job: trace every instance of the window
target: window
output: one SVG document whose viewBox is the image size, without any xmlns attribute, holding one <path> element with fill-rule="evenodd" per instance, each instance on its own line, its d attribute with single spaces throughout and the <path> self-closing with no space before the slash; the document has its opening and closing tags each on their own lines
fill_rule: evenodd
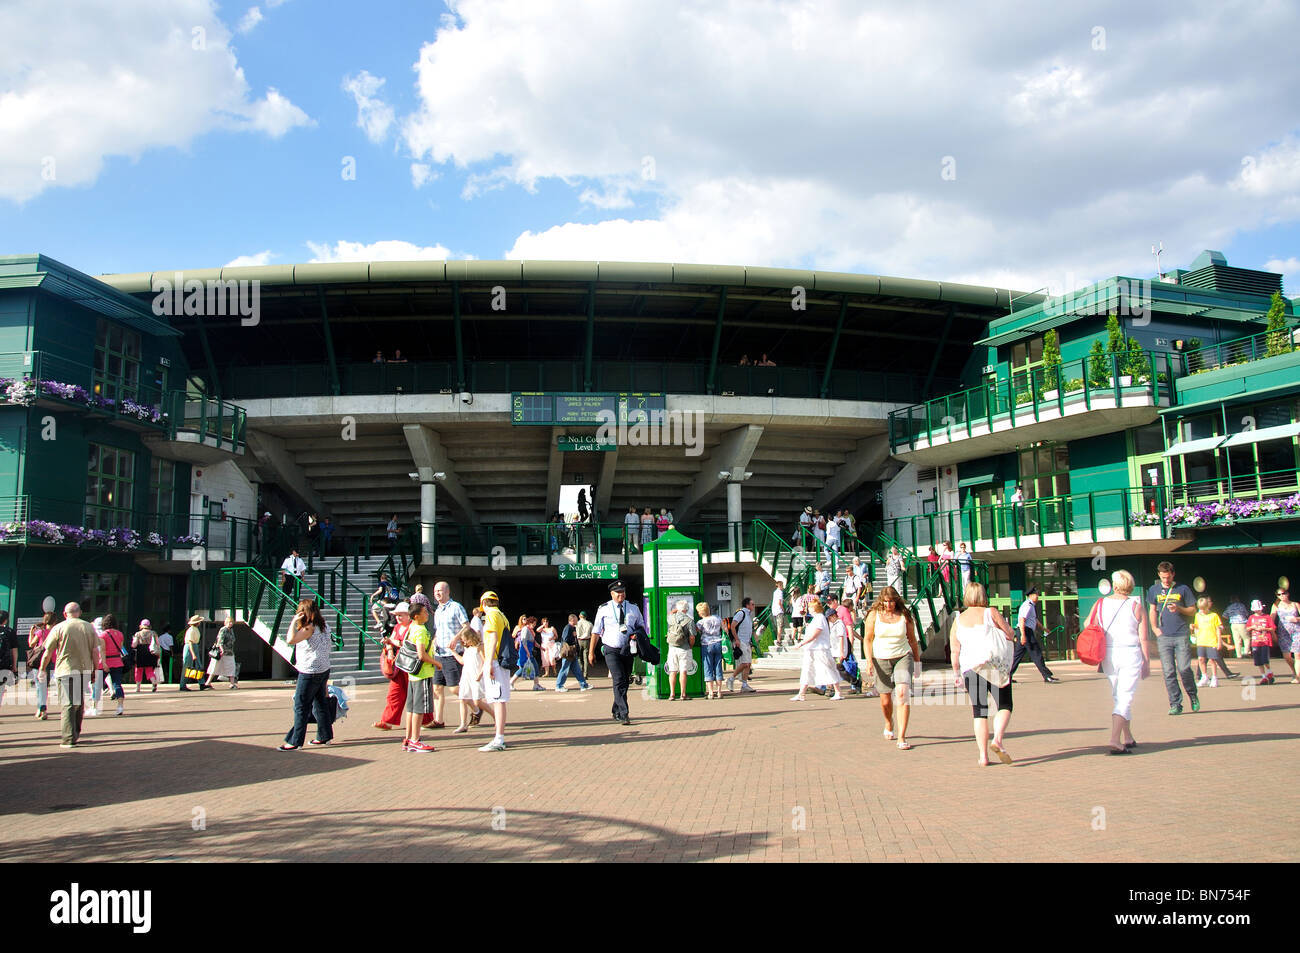
<svg viewBox="0 0 1300 953">
<path fill-rule="evenodd" d="M 1011 353 L 1011 363 L 1013 367 L 1021 367 L 1028 364 L 1036 364 L 1042 360 L 1043 340 L 1041 336 L 1013 345 Z"/>
<path fill-rule="evenodd" d="M 1295 444 L 1291 438 L 1258 442 L 1254 445 L 1258 459 L 1258 472 L 1263 473 L 1275 473 L 1279 471 L 1294 471 L 1296 467 L 1296 455 Z M 1294 483 L 1294 479 L 1276 484 L 1289 486 Z M 1236 468 L 1236 448 L 1233 448 L 1234 471 Z"/>
<path fill-rule="evenodd" d="M 98 322 L 92 382 L 94 394 L 116 400 L 129 397 L 135 399 L 139 397 L 141 340 L 139 334 L 101 318 Z"/>
<path fill-rule="evenodd" d="M 81 578 L 81 596 L 82 618 L 92 619 L 111 612 L 119 619 L 119 629 L 127 625 L 128 591 L 128 575 L 117 573 L 82 573 Z"/>
<path fill-rule="evenodd" d="M 1194 453 L 1182 455 L 1182 462 L 1184 483 L 1194 483 L 1204 481 L 1214 481 L 1218 476 L 1216 454 L 1212 451 L 1199 451 Z M 1211 487 L 1210 492 L 1218 492 Z"/>
<path fill-rule="evenodd" d="M 86 524 L 89 528 L 109 529 L 130 524 L 134 471 L 134 453 L 122 449 L 91 443 L 89 449 L 86 500 Z"/>
<path fill-rule="evenodd" d="M 1188 441 L 1208 438 L 1217 435 L 1220 418 L 1218 414 L 1210 413 L 1182 420 L 1182 441 Z"/>
<path fill-rule="evenodd" d="M 175 462 L 154 457 L 151 463 L 148 506 L 150 511 L 162 517 L 172 514 L 174 494 Z"/>
<path fill-rule="evenodd" d="M 1070 491 L 1068 446 L 1064 445 L 1042 444 L 1022 450 L 1019 455 L 1020 483 L 1027 499 L 1034 499 L 1068 495 Z"/>
<path fill-rule="evenodd" d="M 1157 423 L 1142 427 L 1132 430 L 1133 449 L 1134 455 L 1139 457 L 1162 453 L 1165 448 L 1162 426 Z"/>
</svg>

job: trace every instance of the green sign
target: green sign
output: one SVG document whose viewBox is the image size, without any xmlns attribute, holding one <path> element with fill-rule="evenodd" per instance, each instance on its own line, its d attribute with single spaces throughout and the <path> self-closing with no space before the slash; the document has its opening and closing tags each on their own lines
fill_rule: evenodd
<svg viewBox="0 0 1300 953">
<path fill-rule="evenodd" d="M 562 581 L 587 580 L 611 580 L 619 578 L 619 563 L 591 563 L 572 565 L 563 564 L 558 567 L 559 574 L 558 578 Z"/>
<path fill-rule="evenodd" d="M 562 452 L 581 452 L 585 451 L 602 452 L 615 451 L 617 447 L 616 443 L 598 442 L 597 435 L 576 435 L 562 434 L 557 439 L 557 449 Z"/>
<path fill-rule="evenodd" d="M 543 425 L 547 426 L 580 425 L 632 425 L 651 422 L 653 413 L 663 415 L 666 406 L 663 393 L 593 393 L 577 392 L 543 393 L 513 392 L 511 396 L 511 424 L 516 425 Z"/>
</svg>

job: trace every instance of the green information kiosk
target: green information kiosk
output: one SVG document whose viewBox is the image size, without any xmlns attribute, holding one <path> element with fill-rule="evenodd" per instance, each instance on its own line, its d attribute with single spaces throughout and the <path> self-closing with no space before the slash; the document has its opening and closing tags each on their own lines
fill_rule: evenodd
<svg viewBox="0 0 1300 953">
<path fill-rule="evenodd" d="M 685 536 L 670 527 L 658 539 L 646 544 L 644 556 L 644 591 L 648 612 L 647 623 L 651 637 L 660 650 L 662 661 L 647 673 L 647 692 L 651 698 L 666 698 L 669 692 L 666 665 L 668 650 L 666 636 L 669 615 L 677 602 L 685 600 L 692 619 L 696 619 L 695 605 L 703 599 L 701 568 L 701 543 Z M 696 670 L 687 680 L 687 697 L 699 698 L 704 695 L 703 671 L 698 636 L 692 651 Z"/>
</svg>

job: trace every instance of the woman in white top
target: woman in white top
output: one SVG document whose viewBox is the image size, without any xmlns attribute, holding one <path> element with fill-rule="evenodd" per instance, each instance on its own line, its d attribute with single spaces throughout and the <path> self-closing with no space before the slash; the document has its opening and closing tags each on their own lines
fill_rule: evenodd
<svg viewBox="0 0 1300 953">
<path fill-rule="evenodd" d="M 864 625 L 864 665 L 874 671 L 880 694 L 882 711 L 886 724 L 883 735 L 886 740 L 895 740 L 894 697 L 896 693 L 898 708 L 897 747 L 903 751 L 912 748 L 906 737 L 910 714 L 910 694 L 914 662 L 919 663 L 921 655 L 913 618 L 903 607 L 902 599 L 892 587 L 886 586 L 873 606 Z"/>
<path fill-rule="evenodd" d="M 992 673 L 987 665 L 989 639 L 1004 638 L 1009 644 L 1014 645 L 1014 637 L 1010 626 L 997 610 L 988 606 L 984 585 L 973 582 L 964 589 L 965 609 L 954 618 L 951 634 L 951 653 L 957 686 L 965 685 L 972 702 L 974 721 L 974 734 L 979 752 L 979 765 L 987 767 L 990 749 L 1005 765 L 1013 762 L 1004 747 L 1004 737 L 1012 711 L 1012 690 L 1008 671 L 1000 671 L 997 680 L 1006 684 L 994 684 L 981 672 Z M 997 710 L 991 742 L 987 720 L 991 702 Z"/>
<path fill-rule="evenodd" d="M 839 693 L 839 684 L 842 678 L 835 666 L 831 651 L 830 626 L 824 614 L 821 601 L 814 597 L 809 602 L 809 612 L 802 639 L 796 646 L 804 651 L 799 692 L 791 700 L 804 702 L 808 686 L 833 686 L 835 690 L 831 700 L 840 700 L 844 697 Z"/>
<path fill-rule="evenodd" d="M 886 567 L 887 585 L 901 593 L 902 589 L 902 581 L 905 570 L 905 562 L 897 547 L 892 547 L 886 561 Z"/>
<path fill-rule="evenodd" d="M 1139 600 L 1132 597 L 1135 581 L 1130 572 L 1120 569 L 1111 574 L 1112 592 L 1099 603 L 1097 623 L 1106 631 L 1106 655 L 1101 668 L 1110 681 L 1113 699 L 1112 722 L 1109 753 L 1115 755 L 1128 754 L 1137 744 L 1131 733 L 1132 706 L 1139 682 L 1150 674 L 1150 668 L 1147 639 L 1147 619 Z"/>
<path fill-rule="evenodd" d="M 540 654 L 543 676 L 553 676 L 557 674 L 556 667 L 558 663 L 558 647 L 556 643 L 557 635 L 556 629 L 549 622 L 549 618 L 543 617 L 539 626 L 538 631 L 542 641 Z"/>
</svg>

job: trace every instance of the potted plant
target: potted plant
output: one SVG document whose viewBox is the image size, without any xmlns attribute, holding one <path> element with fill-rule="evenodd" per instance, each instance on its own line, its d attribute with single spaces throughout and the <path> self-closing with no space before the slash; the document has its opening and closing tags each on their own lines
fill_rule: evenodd
<svg viewBox="0 0 1300 953">
<path fill-rule="evenodd" d="M 1136 340 L 1129 339 L 1125 363 L 1126 369 L 1132 381 L 1142 384 L 1150 384 L 1150 364 L 1146 354 Z"/>
<path fill-rule="evenodd" d="M 1059 345 L 1058 331 L 1050 330 L 1045 334 L 1042 356 L 1042 400 L 1053 400 L 1057 399 L 1062 360 Z"/>
<path fill-rule="evenodd" d="M 1111 379 L 1110 371 L 1111 367 L 1111 360 L 1105 349 L 1105 345 L 1099 340 L 1094 340 L 1090 350 L 1088 365 L 1088 382 L 1091 387 L 1106 387 L 1110 385 Z"/>
<path fill-rule="evenodd" d="M 1084 381 L 1080 378 L 1075 378 L 1065 382 L 1062 389 L 1066 394 L 1077 392 L 1083 390 L 1084 386 Z"/>
<path fill-rule="evenodd" d="M 1267 318 L 1266 357 L 1270 357 L 1290 353 L 1293 349 L 1291 334 L 1286 322 L 1283 299 L 1280 292 L 1274 292 Z"/>
<path fill-rule="evenodd" d="M 1033 395 L 1031 391 L 1021 391 L 1016 396 L 1016 405 L 1018 406 L 1028 404 L 1033 400 Z"/>
</svg>

